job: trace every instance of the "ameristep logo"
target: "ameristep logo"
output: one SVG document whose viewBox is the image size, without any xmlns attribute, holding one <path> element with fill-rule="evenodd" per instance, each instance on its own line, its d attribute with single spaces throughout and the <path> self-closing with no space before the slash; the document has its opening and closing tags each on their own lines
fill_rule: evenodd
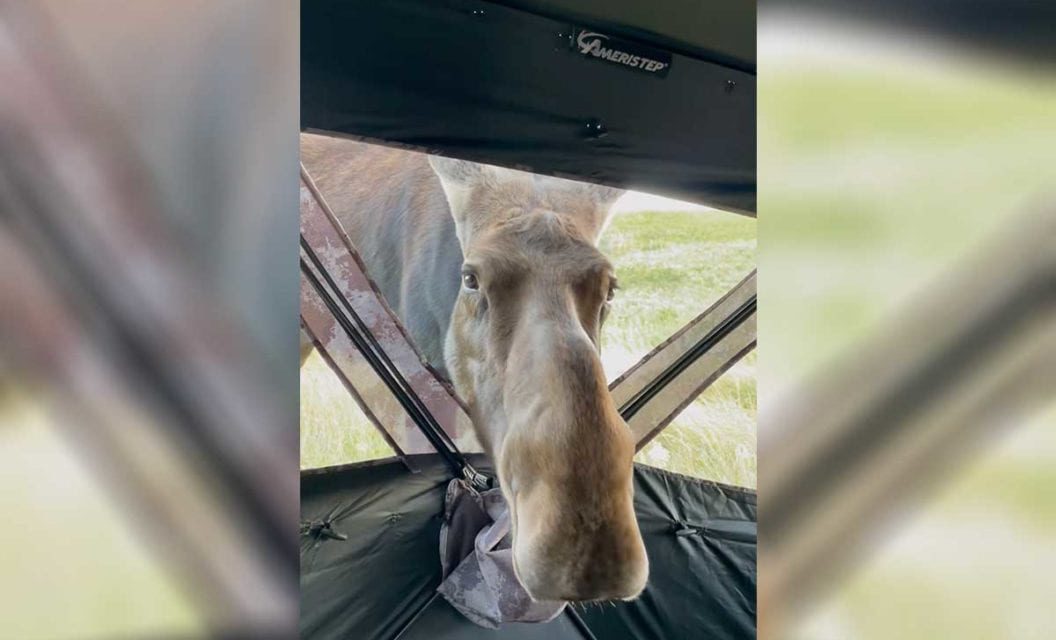
<svg viewBox="0 0 1056 640">
<path fill-rule="evenodd" d="M 632 42 L 618 39 L 598 32 L 580 29 L 574 30 L 573 49 L 582 55 L 659 77 L 665 77 L 671 65 L 672 58 L 671 54 Z"/>
</svg>

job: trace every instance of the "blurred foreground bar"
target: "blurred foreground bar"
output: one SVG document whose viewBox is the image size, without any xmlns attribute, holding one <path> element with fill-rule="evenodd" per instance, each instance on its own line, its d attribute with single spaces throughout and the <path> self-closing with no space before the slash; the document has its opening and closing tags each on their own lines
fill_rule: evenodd
<svg viewBox="0 0 1056 640">
<path fill-rule="evenodd" d="M 768 639 L 1051 637 L 1052 609 L 1041 595 L 1053 593 L 1052 447 L 1011 458 L 1001 440 L 1011 429 L 1051 422 L 1056 376 L 1056 201 L 1049 156 L 1056 140 L 1054 78 L 1056 5 L 1050 2 L 774 0 L 760 4 L 760 352 L 759 507 L 759 636 Z M 978 468 L 1002 470 L 979 478 Z"/>
<path fill-rule="evenodd" d="M 1056 383 L 1056 207 L 1047 207 L 1020 218 L 985 255 L 976 256 L 903 313 L 883 333 L 858 349 L 855 356 L 799 390 L 789 402 L 771 409 L 764 421 L 781 421 L 781 429 L 760 431 L 760 504 L 766 524 L 760 534 L 760 618 L 766 638 L 781 635 L 786 616 L 816 598 L 894 515 L 905 509 L 968 453 L 975 453 L 988 434 L 1001 426 L 1023 420 L 1044 407 Z"/>
<path fill-rule="evenodd" d="M 296 6 L 282 9 L 267 3 L 229 2 L 212 9 L 200 3 L 52 3 L 12 2 L 0 4 L 0 262 L 0 353 L 4 372 L 54 410 L 52 421 L 118 499 L 129 523 L 188 594 L 211 634 L 289 638 L 296 626 L 298 477 L 295 368 L 296 312 L 289 313 L 286 333 L 259 319 L 296 307 Z M 159 84 L 180 99 L 170 103 L 143 99 Z M 270 203 L 245 192 L 270 182 Z M 288 237 L 288 262 L 273 247 Z M 289 280 L 266 278 L 275 269 L 290 271 Z M 230 291 L 264 291 L 267 296 L 230 296 Z M 274 340 L 288 335 L 288 347 Z"/>
</svg>

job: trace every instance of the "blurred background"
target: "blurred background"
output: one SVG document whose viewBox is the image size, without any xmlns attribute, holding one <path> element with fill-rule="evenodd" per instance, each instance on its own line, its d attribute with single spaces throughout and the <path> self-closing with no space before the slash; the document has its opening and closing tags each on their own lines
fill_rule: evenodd
<svg viewBox="0 0 1056 640">
<path fill-rule="evenodd" d="M 1056 71 L 1053 67 L 1050 10 L 1042 3 L 829 3 L 765 2 L 759 10 L 759 257 L 760 287 L 759 352 L 760 638 L 1049 638 L 1056 626 L 1050 595 L 1056 591 L 1056 380 L 1053 332 L 1056 255 Z"/>
<path fill-rule="evenodd" d="M 0 428 L 0 619 L 4 638 L 293 637 L 297 616 L 297 250 L 298 6 L 290 1 L 15 0 L 0 3 Z"/>
</svg>

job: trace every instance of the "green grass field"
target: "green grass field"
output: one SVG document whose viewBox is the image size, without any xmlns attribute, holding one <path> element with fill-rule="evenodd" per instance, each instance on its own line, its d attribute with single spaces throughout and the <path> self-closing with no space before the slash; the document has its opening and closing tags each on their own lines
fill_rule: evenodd
<svg viewBox="0 0 1056 640">
<path fill-rule="evenodd" d="M 724 294 L 755 267 L 756 221 L 736 215 L 716 212 L 642 212 L 619 215 L 608 228 L 600 246 L 615 264 L 620 287 L 602 338 L 602 357 L 610 379 L 617 376 Z M 707 389 L 636 457 L 640 462 L 699 477 L 744 486 L 756 486 L 756 408 L 755 359 L 752 353 Z"/>
<path fill-rule="evenodd" d="M 620 214 L 615 218 L 602 239 L 601 248 L 614 262 L 621 287 L 602 335 L 602 359 L 611 380 L 702 311 L 750 272 L 755 263 L 756 221 L 729 213 L 663 211 Z M 753 353 L 725 374 L 681 414 L 666 430 L 638 455 L 641 462 L 692 475 L 754 488 L 756 479 L 755 447 L 756 417 L 755 360 Z M 314 353 L 301 370 L 301 465 L 308 468 L 390 456 L 391 452 L 320 357 Z"/>
</svg>

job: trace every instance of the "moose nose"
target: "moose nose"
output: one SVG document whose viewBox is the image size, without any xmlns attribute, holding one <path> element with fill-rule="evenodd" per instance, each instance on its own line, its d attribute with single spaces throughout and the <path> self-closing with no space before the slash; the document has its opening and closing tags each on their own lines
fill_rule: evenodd
<svg viewBox="0 0 1056 640">
<path fill-rule="evenodd" d="M 520 372 L 533 371 L 532 377 L 512 372 L 504 398 L 508 426 L 500 447 L 498 463 L 501 483 L 508 489 L 513 519 L 513 560 L 518 579 L 534 599 L 583 601 L 629 599 L 641 593 L 648 577 L 648 563 L 633 506 L 633 438 L 609 395 L 601 363 L 589 337 L 581 332 L 533 329 L 520 333 L 520 361 L 528 363 Z M 543 359 L 538 344 L 551 344 Z"/>
<path fill-rule="evenodd" d="M 518 578 L 534 600 L 564 600 L 573 601 L 626 600 L 636 598 L 645 587 L 648 575 L 648 561 L 633 509 L 629 489 L 613 503 L 600 509 L 589 501 L 577 505 L 574 501 L 552 501 L 549 505 L 533 504 L 528 500 L 518 506 L 520 525 L 514 540 L 514 563 Z"/>
<path fill-rule="evenodd" d="M 580 547 L 572 561 L 556 560 L 567 556 L 567 542 L 553 541 L 515 550 L 515 559 L 518 576 L 528 593 L 536 600 L 594 601 L 615 600 L 629 600 L 638 596 L 645 587 L 648 575 L 648 564 L 644 547 L 637 530 L 606 531 L 604 527 L 592 533 L 588 548 Z"/>
</svg>

